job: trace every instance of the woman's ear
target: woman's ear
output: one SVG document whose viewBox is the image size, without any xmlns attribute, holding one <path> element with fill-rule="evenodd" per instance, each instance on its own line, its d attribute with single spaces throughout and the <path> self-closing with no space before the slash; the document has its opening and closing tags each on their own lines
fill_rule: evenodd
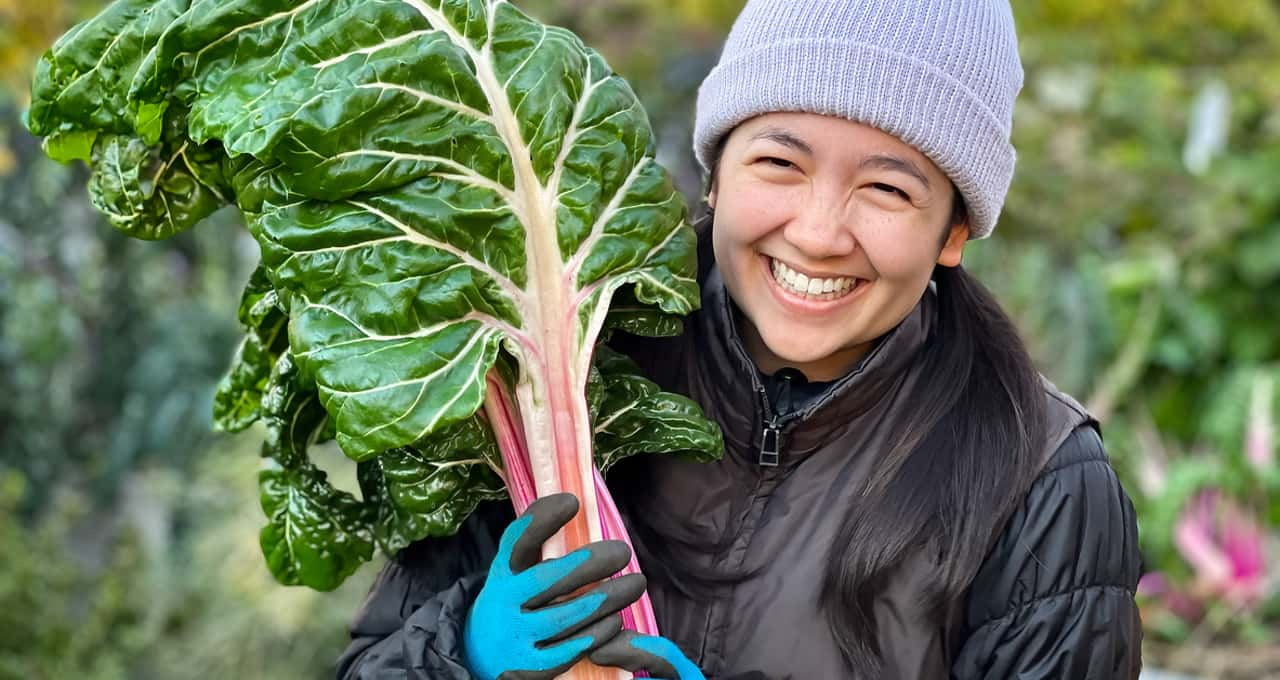
<svg viewBox="0 0 1280 680">
<path fill-rule="evenodd" d="M 969 238 L 970 231 L 968 219 L 952 226 L 937 260 L 938 265 L 949 267 L 958 266 L 962 260 L 963 250 Z"/>
<path fill-rule="evenodd" d="M 713 210 L 715 209 L 715 204 L 716 200 L 717 192 L 714 181 L 713 181 L 709 190 L 706 201 L 709 207 Z"/>
</svg>

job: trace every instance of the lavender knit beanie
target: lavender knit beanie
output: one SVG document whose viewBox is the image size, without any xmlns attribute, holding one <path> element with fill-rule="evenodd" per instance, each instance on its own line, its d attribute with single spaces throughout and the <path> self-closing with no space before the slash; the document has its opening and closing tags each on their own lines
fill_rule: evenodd
<svg viewBox="0 0 1280 680">
<path fill-rule="evenodd" d="M 1010 141 L 1013 103 L 1024 82 L 1009 0 L 748 0 L 727 38 L 719 63 L 699 88 L 693 145 L 701 166 L 708 171 L 720 139 L 740 123 L 766 112 L 800 111 L 836 116 L 867 124 L 894 135 L 926 155 L 954 182 L 964 197 L 970 215 L 971 239 L 985 238 L 994 229 L 1012 178 L 1016 156 Z"/>
</svg>

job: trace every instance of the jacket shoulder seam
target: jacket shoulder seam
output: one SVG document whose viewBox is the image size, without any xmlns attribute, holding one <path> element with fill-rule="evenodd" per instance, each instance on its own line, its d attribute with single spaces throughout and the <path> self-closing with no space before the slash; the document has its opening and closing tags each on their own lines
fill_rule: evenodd
<svg viewBox="0 0 1280 680">
<path fill-rule="evenodd" d="M 1087 412 L 1080 410 L 1080 408 L 1064 398 L 1061 393 L 1047 389 L 1044 392 L 1062 405 L 1068 407 L 1068 409 L 1075 411 L 1077 415 L 1088 416 Z"/>
<path fill-rule="evenodd" d="M 1041 382 L 1043 390 L 1046 395 L 1083 419 L 1082 424 L 1094 425 L 1097 420 L 1080 401 L 1063 391 L 1041 374 Z"/>
<path fill-rule="evenodd" d="M 1026 601 L 1010 607 L 1002 614 L 988 619 L 972 629 L 969 636 L 973 636 L 987 627 L 1014 616 L 1028 608 L 1033 607 L 1050 600 L 1071 596 L 1079 592 L 1092 590 L 1101 591 L 1115 591 L 1130 598 L 1134 597 L 1135 591 L 1127 586 L 1121 584 L 1105 583 L 1092 583 L 1057 592 L 1040 595 Z"/>
<path fill-rule="evenodd" d="M 1068 399 L 1060 392 L 1056 390 L 1051 390 L 1045 389 L 1046 394 L 1063 405 L 1078 415 L 1092 421 L 1093 419 L 1092 415 L 1086 411 L 1074 399 Z"/>
<path fill-rule="evenodd" d="M 1095 455 L 1091 457 L 1067 462 L 1055 467 L 1051 467 L 1047 469 L 1041 474 L 1040 479 L 1043 479 L 1071 468 L 1088 464 L 1096 464 L 1101 463 L 1109 469 L 1110 465 L 1109 460 L 1103 455 Z"/>
</svg>

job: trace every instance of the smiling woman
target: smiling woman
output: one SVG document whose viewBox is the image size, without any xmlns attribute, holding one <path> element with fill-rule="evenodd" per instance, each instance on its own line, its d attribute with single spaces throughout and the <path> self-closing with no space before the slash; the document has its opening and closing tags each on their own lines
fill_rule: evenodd
<svg viewBox="0 0 1280 680">
<path fill-rule="evenodd" d="M 936 266 L 958 266 L 970 230 L 964 221 L 951 221 L 954 199 L 950 181 L 926 156 L 891 135 L 859 122 L 809 113 L 767 113 L 742 124 L 729 135 L 711 184 L 708 203 L 717 213 L 713 239 L 715 258 L 727 289 L 743 313 L 742 339 L 756 364 L 768 374 L 788 365 L 799 369 L 811 380 L 831 381 L 844 374 L 918 303 Z"/>
<path fill-rule="evenodd" d="M 1140 565 L 1133 508 L 1103 452 L 1098 424 L 1078 403 L 1038 375 L 1009 316 L 961 264 L 967 244 L 993 233 L 1013 174 L 1012 110 L 1023 79 L 1010 7 L 1005 0 L 748 0 L 715 67 L 700 87 L 693 142 L 707 179 L 709 214 L 697 224 L 701 306 L 677 337 L 657 340 L 619 334 L 610 340 L 663 388 L 690 395 L 724 431 L 726 455 L 712 464 L 641 455 L 617 466 L 607 480 L 629 529 L 663 637 L 621 634 L 588 642 L 569 630 L 566 644 L 593 646 L 592 661 L 669 678 L 1053 679 L 1132 680 L 1139 672 L 1140 625 L 1133 598 Z M 425 541 L 389 568 L 356 622 L 342 677 L 469 678 L 467 660 L 529 641 L 517 614 L 502 635 L 459 636 L 516 582 L 500 569 L 483 585 L 464 567 L 441 571 L 460 544 Z M 512 522 L 509 514 L 467 527 L 479 563 L 492 558 L 495 535 L 514 542 L 536 513 Z M 594 631 L 612 608 L 603 606 L 574 630 Z M 528 671 L 478 676 L 551 678 L 555 670 Z M 559 562 L 529 567 L 529 572 L 558 573 Z"/>
</svg>

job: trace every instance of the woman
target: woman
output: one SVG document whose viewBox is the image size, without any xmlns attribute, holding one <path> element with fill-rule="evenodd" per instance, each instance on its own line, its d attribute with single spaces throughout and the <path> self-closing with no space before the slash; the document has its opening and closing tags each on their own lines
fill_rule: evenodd
<svg viewBox="0 0 1280 680">
<path fill-rule="evenodd" d="M 694 144 L 709 178 L 709 217 L 699 223 L 703 306 L 676 340 L 616 339 L 662 387 L 692 396 L 725 431 L 726 456 L 712 465 L 656 456 L 631 459 L 609 481 L 629 525 L 664 639 L 620 633 L 616 612 L 639 596 L 642 579 L 613 579 L 564 605 L 547 604 L 619 569 L 630 553 L 616 544 L 599 543 L 562 559 L 538 564 L 538 548 L 575 510 L 573 498 L 544 498 L 515 522 L 500 504 L 478 511 L 458 537 L 417 543 L 386 568 L 356 620 L 339 675 L 346 678 L 544 678 L 583 658 L 672 678 L 1137 678 L 1142 635 L 1133 596 L 1140 569 L 1133 509 L 1103 452 L 1096 424 L 1077 403 L 1039 378 L 1012 324 L 989 293 L 960 267 L 965 245 L 992 233 L 1011 179 L 1015 155 L 1009 140 L 1013 102 L 1023 83 L 1011 10 L 1004 0 L 750 0 L 735 23 L 719 63 L 700 88 Z"/>
</svg>

